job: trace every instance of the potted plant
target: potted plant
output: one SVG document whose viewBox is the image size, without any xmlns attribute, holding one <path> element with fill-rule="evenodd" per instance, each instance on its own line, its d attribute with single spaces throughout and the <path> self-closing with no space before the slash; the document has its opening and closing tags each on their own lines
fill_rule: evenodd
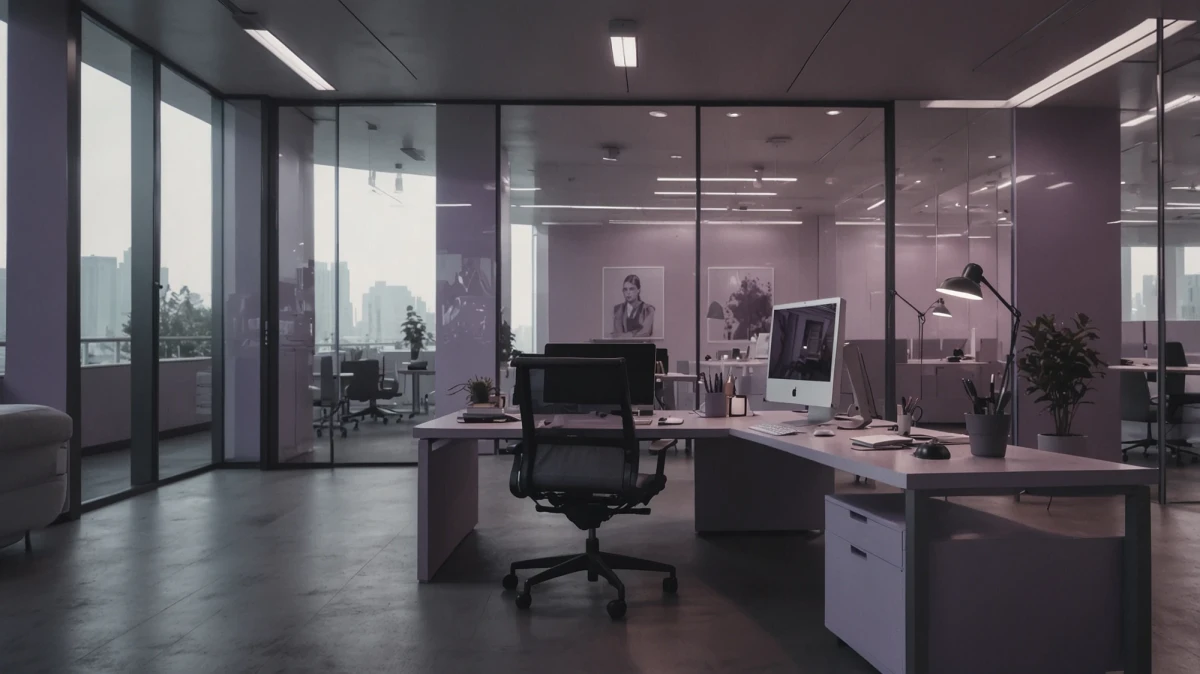
<svg viewBox="0 0 1200 674">
<path fill-rule="evenodd" d="M 485 377 L 473 377 L 464 383 L 457 385 L 450 389 L 449 393 L 454 394 L 462 392 L 466 392 L 468 399 L 468 404 L 473 405 L 485 405 L 489 404 L 492 394 L 498 392 L 492 379 Z"/>
<path fill-rule="evenodd" d="M 1057 325 L 1053 313 L 1039 316 L 1021 328 L 1027 342 L 1020 351 L 1017 367 L 1021 376 L 1028 383 L 1027 392 L 1036 395 L 1035 402 L 1044 404 L 1054 421 L 1054 433 L 1038 435 L 1038 447 L 1043 450 L 1079 455 L 1085 453 L 1088 437 L 1072 433 L 1072 425 L 1080 405 L 1091 404 L 1085 398 L 1089 392 L 1094 390 L 1093 380 L 1105 377 L 1104 364 L 1092 343 L 1100 337 L 1086 314 L 1077 314 L 1070 324 Z"/>
<path fill-rule="evenodd" d="M 404 341 L 410 348 L 411 361 L 416 361 L 422 350 L 433 337 L 432 333 L 428 333 L 426 325 L 422 317 L 415 312 L 414 308 L 410 304 L 407 308 L 406 318 L 402 326 Z"/>
</svg>

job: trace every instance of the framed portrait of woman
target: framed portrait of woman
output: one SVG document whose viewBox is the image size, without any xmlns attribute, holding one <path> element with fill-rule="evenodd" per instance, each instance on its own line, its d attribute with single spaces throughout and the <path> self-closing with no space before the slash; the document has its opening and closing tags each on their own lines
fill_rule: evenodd
<svg viewBox="0 0 1200 674">
<path fill-rule="evenodd" d="M 601 339 L 629 340 L 645 339 L 656 340 L 665 339 L 665 267 L 604 267 L 602 271 L 601 324 Z"/>
</svg>

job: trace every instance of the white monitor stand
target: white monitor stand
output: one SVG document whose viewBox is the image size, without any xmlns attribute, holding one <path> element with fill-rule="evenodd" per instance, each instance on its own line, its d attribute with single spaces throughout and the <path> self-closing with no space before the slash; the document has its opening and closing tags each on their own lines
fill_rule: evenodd
<svg viewBox="0 0 1200 674">
<path fill-rule="evenodd" d="M 851 430 L 867 428 L 872 421 L 882 417 L 875 405 L 875 401 L 869 378 L 866 370 L 865 361 L 858 346 L 852 343 L 847 343 L 843 348 L 843 361 L 850 384 L 853 397 L 853 401 L 846 411 L 846 418 L 841 419 L 850 423 L 838 426 L 841 430 Z"/>
</svg>

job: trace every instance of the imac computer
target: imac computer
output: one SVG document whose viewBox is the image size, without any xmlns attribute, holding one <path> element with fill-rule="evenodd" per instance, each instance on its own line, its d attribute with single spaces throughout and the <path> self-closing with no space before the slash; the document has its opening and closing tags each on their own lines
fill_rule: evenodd
<svg viewBox="0 0 1200 674">
<path fill-rule="evenodd" d="M 806 405 L 809 409 L 809 423 L 823 423 L 832 419 L 834 415 L 833 407 L 840 394 L 845 304 L 844 298 L 830 298 L 774 306 L 766 394 L 766 400 L 775 403 Z"/>
</svg>

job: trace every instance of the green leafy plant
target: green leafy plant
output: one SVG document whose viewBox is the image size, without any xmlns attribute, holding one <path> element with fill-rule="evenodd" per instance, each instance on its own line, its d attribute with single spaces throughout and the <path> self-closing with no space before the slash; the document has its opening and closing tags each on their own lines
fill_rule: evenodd
<svg viewBox="0 0 1200 674">
<path fill-rule="evenodd" d="M 417 352 L 424 349 L 428 342 L 433 341 L 433 335 L 427 331 L 426 325 L 422 317 L 416 313 L 413 306 L 409 305 L 407 309 L 406 319 L 402 325 L 402 329 L 404 337 L 404 343 Z"/>
<path fill-rule="evenodd" d="M 487 377 L 472 377 L 465 382 L 457 385 L 448 390 L 450 394 L 467 393 L 468 404 L 484 404 L 488 402 L 491 395 L 498 392 L 492 379 Z"/>
<path fill-rule="evenodd" d="M 1080 313 L 1074 317 L 1071 324 L 1057 325 L 1054 314 L 1045 314 L 1037 317 L 1022 327 L 1022 333 L 1027 342 L 1020 351 L 1017 366 L 1019 373 L 1029 385 L 1025 391 L 1037 395 L 1034 402 L 1043 403 L 1054 420 L 1055 436 L 1071 436 L 1071 427 L 1079 406 L 1091 403 L 1085 400 L 1088 392 L 1095 390 L 1092 384 L 1095 379 L 1105 377 L 1105 365 L 1092 345 L 1100 336 L 1087 315 Z"/>
<path fill-rule="evenodd" d="M 174 358 L 211 357 L 212 312 L 210 307 L 205 306 L 202 298 L 185 285 L 173 293 L 169 288 L 160 293 L 159 320 L 159 358 Z M 122 327 L 124 334 L 131 335 L 131 322 L 126 322 Z M 129 351 L 128 344 L 124 344 L 121 348 L 126 355 Z M 197 338 L 195 339 L 162 339 L 164 338 Z"/>
</svg>

